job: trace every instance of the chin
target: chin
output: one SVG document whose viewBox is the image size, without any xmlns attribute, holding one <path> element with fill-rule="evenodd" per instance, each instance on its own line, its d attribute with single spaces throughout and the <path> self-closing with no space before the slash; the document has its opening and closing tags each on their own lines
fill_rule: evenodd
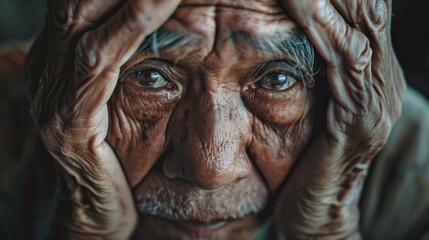
<svg viewBox="0 0 429 240">
<path fill-rule="evenodd" d="M 263 213 L 246 216 L 242 218 L 219 220 L 213 220 L 208 222 L 204 221 L 182 220 L 176 220 L 168 219 L 156 216 L 142 216 L 138 231 L 138 235 L 144 239 L 192 239 L 253 239 L 269 222 Z"/>
</svg>

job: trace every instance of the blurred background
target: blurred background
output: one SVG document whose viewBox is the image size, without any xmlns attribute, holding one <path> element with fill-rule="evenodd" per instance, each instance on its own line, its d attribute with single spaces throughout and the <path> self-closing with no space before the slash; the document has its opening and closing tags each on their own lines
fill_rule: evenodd
<svg viewBox="0 0 429 240">
<path fill-rule="evenodd" d="M 46 0 L 1 0 L 0 7 L 0 41 L 5 41 L 15 39 L 25 40 L 30 39 L 39 31 L 42 25 L 44 20 Z"/>
<path fill-rule="evenodd" d="M 418 89 L 428 97 L 429 97 L 429 15 L 427 10 L 429 9 L 429 1 L 425 0 L 394 0 L 393 8 L 392 37 L 394 47 L 400 62 L 405 72 L 409 84 Z"/>
</svg>

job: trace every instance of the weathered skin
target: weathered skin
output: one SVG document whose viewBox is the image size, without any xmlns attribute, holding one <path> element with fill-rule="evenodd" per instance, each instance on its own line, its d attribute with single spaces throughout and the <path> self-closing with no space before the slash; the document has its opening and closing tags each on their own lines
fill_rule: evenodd
<svg viewBox="0 0 429 240">
<path fill-rule="evenodd" d="M 174 213 L 160 212 L 161 216 L 144 216 L 140 218 L 138 232 L 146 239 L 189 237 L 250 239 L 262 225 L 266 216 L 258 213 L 272 204 L 272 197 L 281 192 L 276 202 L 275 217 L 276 223 L 288 239 L 323 238 L 331 239 L 360 238 L 358 227 L 359 214 L 357 206 L 363 181 L 370 162 L 385 143 L 394 122 L 400 113 L 404 81 L 390 43 L 390 1 L 327 1 L 305 0 L 261 1 L 218 1 L 186 0 L 177 8 L 179 1 L 126 1 L 113 0 L 58 3 L 51 0 L 47 26 L 34 46 L 27 64 L 28 75 L 27 86 L 33 105 L 33 114 L 41 128 L 41 135 L 47 148 L 64 169 L 71 194 L 72 206 L 71 218 L 63 219 L 67 238 L 124 239 L 133 233 L 138 222 L 136 206 L 148 214 L 148 205 L 158 202 Z M 257 51 L 233 38 L 233 33 L 239 31 L 255 37 L 265 37 L 277 32 L 290 33 L 298 26 L 303 29 L 326 64 L 326 79 L 295 76 L 287 65 L 277 62 L 264 65 L 262 72 L 254 73 L 263 62 L 279 60 L 275 53 Z M 142 40 L 161 25 L 165 29 L 183 32 L 196 40 L 184 47 L 163 49 L 158 55 L 147 50 L 133 55 Z M 288 73 L 295 80 L 284 91 L 262 88 L 259 81 L 272 72 Z M 157 88 L 147 88 L 136 82 L 135 70 L 140 71 L 158 71 L 170 84 Z M 327 83 L 331 93 L 324 114 L 316 114 L 316 90 L 305 84 L 308 79 L 320 84 Z M 231 223 L 218 230 L 208 231 L 209 226 L 226 219 Z M 54 39 L 54 46 L 44 49 L 47 39 Z M 320 123 L 324 124 L 321 131 L 312 131 Z"/>
</svg>

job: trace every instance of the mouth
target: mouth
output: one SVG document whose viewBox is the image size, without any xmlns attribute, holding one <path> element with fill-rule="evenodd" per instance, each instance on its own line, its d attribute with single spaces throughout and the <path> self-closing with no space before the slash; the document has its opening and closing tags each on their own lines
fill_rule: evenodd
<svg viewBox="0 0 429 240">
<path fill-rule="evenodd" d="M 146 180 L 135 189 L 136 206 L 139 211 L 141 218 L 138 230 L 139 236 L 146 236 L 142 239 L 251 239 L 253 234 L 258 230 L 271 213 L 268 203 L 270 200 L 267 188 L 258 174 L 253 174 L 249 177 L 213 191 L 208 191 L 165 178 L 153 171 Z"/>
<path fill-rule="evenodd" d="M 166 222 L 176 229 L 176 230 L 181 231 L 190 235 L 195 235 L 199 237 L 209 237 L 216 234 L 218 232 L 225 228 L 229 225 L 238 220 L 236 219 L 232 220 L 230 220 L 214 221 L 206 223 L 207 222 L 189 221 L 178 221 L 166 220 Z"/>
<path fill-rule="evenodd" d="M 148 230 L 162 229 L 163 233 L 159 234 L 170 239 L 171 237 L 180 239 L 183 238 L 213 239 L 226 238 L 232 233 L 236 233 L 238 229 L 244 229 L 248 230 L 254 228 L 258 225 L 258 220 L 256 215 L 251 215 L 246 217 L 233 219 L 221 220 L 216 220 L 208 222 L 200 221 L 173 220 L 152 216 L 144 216 L 144 224 Z"/>
</svg>

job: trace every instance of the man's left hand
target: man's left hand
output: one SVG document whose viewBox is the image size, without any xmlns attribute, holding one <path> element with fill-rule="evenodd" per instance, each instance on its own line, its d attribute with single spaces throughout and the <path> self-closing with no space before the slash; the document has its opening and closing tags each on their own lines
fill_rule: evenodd
<svg viewBox="0 0 429 240">
<path fill-rule="evenodd" d="M 286 183 L 276 210 L 278 223 L 288 239 L 361 239 L 359 231 L 359 214 L 358 203 L 364 180 L 371 162 L 387 141 L 393 125 L 401 111 L 401 102 L 405 89 L 405 81 L 392 47 L 390 38 L 391 0 L 281 0 L 289 13 L 304 30 L 327 65 L 327 81 L 331 92 L 326 112 L 326 125 L 324 130 L 309 147 Z"/>
</svg>

